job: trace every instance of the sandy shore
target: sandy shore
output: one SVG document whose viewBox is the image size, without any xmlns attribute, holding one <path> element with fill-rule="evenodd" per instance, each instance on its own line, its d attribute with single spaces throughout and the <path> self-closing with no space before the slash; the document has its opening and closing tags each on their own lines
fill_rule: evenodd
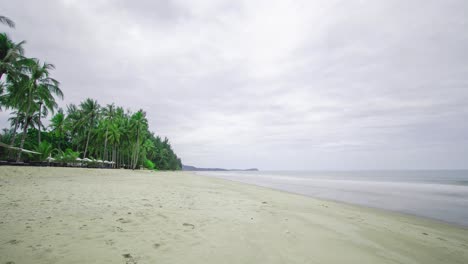
<svg viewBox="0 0 468 264">
<path fill-rule="evenodd" d="M 387 212 L 314 199 L 234 182 L 202 177 L 182 172 L 162 172 L 60 168 L 14 167 L 0 167 L 0 263 L 211 263 L 468 263 L 468 230 L 424 219 Z"/>
</svg>

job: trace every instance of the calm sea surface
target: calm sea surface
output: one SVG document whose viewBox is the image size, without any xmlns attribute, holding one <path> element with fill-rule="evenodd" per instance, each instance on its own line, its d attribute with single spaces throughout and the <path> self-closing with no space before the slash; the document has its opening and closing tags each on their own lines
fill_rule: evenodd
<svg viewBox="0 0 468 264">
<path fill-rule="evenodd" d="M 436 171 L 341 171 L 337 172 L 327 171 L 270 171 L 248 172 L 196 172 L 201 175 L 220 178 L 252 184 L 315 197 L 401 212 L 439 220 L 468 227 L 468 170 L 438 170 Z"/>
</svg>

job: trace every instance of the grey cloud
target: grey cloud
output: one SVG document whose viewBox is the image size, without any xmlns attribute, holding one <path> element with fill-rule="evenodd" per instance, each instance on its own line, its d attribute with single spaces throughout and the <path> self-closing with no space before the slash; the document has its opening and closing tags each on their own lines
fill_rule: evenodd
<svg viewBox="0 0 468 264">
<path fill-rule="evenodd" d="M 4 29 L 16 40 L 27 39 L 26 54 L 49 61 L 58 66 L 53 76 L 61 81 L 67 99 L 61 105 L 76 103 L 87 97 L 95 97 L 102 105 L 113 102 L 128 108 L 146 110 L 153 130 L 169 139 L 186 164 L 208 167 L 259 167 L 265 169 L 325 169 L 438 168 L 466 168 L 465 158 L 468 153 L 468 106 L 468 61 L 467 3 L 461 0 L 439 1 L 236 1 L 80 1 L 64 0 L 32 1 L 22 0 L 3 3 L 2 12 L 17 22 L 17 30 Z M 7 113 L 1 112 L 0 119 L 6 126 Z"/>
</svg>

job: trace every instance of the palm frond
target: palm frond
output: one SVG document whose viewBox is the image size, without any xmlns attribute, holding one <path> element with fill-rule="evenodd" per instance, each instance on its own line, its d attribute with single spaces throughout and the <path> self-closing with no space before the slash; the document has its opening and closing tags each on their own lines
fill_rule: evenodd
<svg viewBox="0 0 468 264">
<path fill-rule="evenodd" d="M 15 24 L 13 20 L 9 19 L 9 18 L 4 16 L 0 16 L 0 23 L 6 24 L 8 26 L 12 28 L 15 28 Z"/>
</svg>

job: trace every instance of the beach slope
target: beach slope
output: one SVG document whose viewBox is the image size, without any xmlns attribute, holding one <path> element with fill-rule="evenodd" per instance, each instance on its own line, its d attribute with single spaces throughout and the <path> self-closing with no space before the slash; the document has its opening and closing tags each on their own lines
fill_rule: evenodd
<svg viewBox="0 0 468 264">
<path fill-rule="evenodd" d="M 198 176 L 188 172 L 163 172 L 61 168 L 17 167 L 1 166 L 0 174 L 0 263 L 212 263 L 468 263 L 468 230 L 462 228 L 411 216 L 320 200 L 229 181 Z"/>
</svg>

